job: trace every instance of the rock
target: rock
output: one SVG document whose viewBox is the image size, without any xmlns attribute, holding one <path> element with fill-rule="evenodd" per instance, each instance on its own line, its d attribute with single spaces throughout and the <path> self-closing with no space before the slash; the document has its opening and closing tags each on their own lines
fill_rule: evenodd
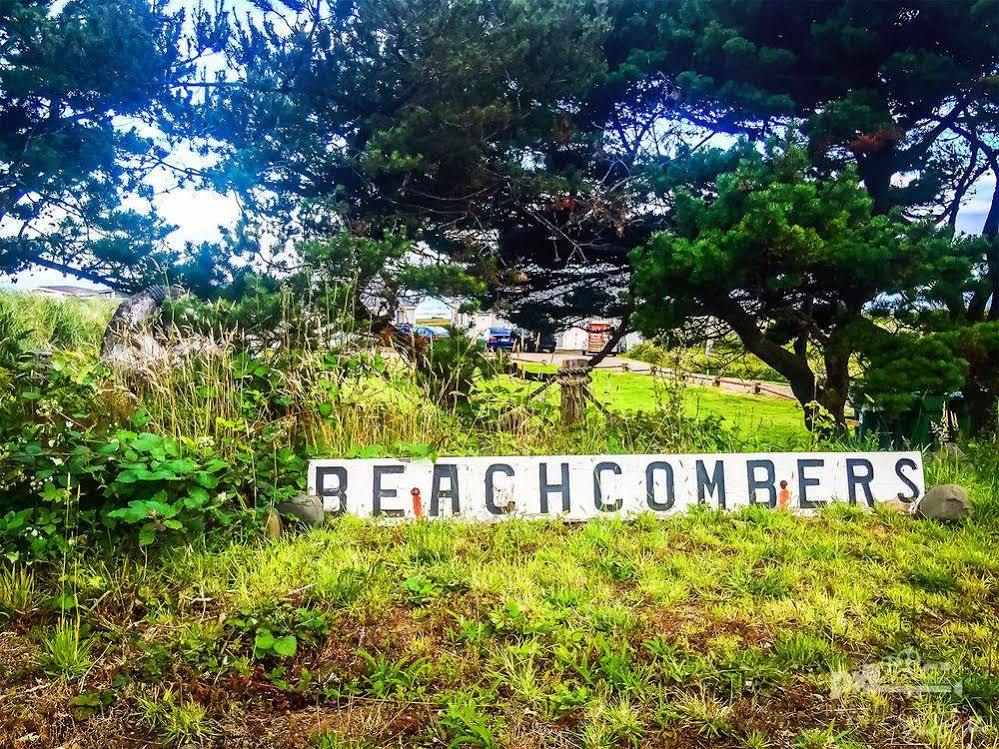
<svg viewBox="0 0 999 749">
<path fill-rule="evenodd" d="M 278 511 L 284 516 L 293 518 L 304 525 L 310 527 L 320 526 L 324 523 L 325 515 L 322 499 L 314 495 L 299 495 L 290 500 L 278 504 Z"/>
<path fill-rule="evenodd" d="M 878 507 L 894 512 L 902 514 L 908 514 L 912 512 L 913 505 L 914 504 L 897 499 L 885 501 L 878 503 Z"/>
<path fill-rule="evenodd" d="M 175 327 L 165 325 L 159 318 L 159 312 L 166 299 L 179 299 L 188 293 L 179 287 L 158 285 L 150 287 L 124 300 L 115 311 L 102 338 L 100 355 L 101 361 L 122 370 L 142 373 L 158 368 L 174 366 L 184 357 L 220 354 L 224 350 L 217 342 L 200 335 L 188 335 L 181 337 Z"/>
<path fill-rule="evenodd" d="M 143 360 L 163 358 L 164 353 L 163 347 L 153 334 L 151 324 L 155 321 L 157 314 L 166 298 L 177 299 L 185 293 L 177 287 L 155 285 L 125 299 L 115 311 L 102 338 L 100 355 L 102 360 L 110 363 L 132 365 Z"/>
<path fill-rule="evenodd" d="M 919 501 L 917 508 L 917 514 L 924 518 L 945 521 L 956 521 L 968 517 L 972 512 L 972 506 L 966 490 L 961 485 L 952 484 L 948 485 L 938 485 L 931 487 Z"/>
<path fill-rule="evenodd" d="M 265 523 L 265 534 L 266 538 L 273 540 L 280 538 L 282 531 L 282 525 L 280 515 L 276 512 L 272 511 L 268 513 Z"/>
</svg>

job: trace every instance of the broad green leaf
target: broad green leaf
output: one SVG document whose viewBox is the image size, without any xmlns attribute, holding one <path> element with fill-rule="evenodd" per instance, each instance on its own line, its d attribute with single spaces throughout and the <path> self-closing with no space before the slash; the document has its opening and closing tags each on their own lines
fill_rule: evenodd
<svg viewBox="0 0 999 749">
<path fill-rule="evenodd" d="M 295 635 L 288 635 L 275 640 L 273 644 L 273 650 L 278 656 L 289 657 L 294 656 L 297 650 L 297 641 Z"/>
<path fill-rule="evenodd" d="M 166 461 L 161 468 L 174 472 L 176 474 L 188 474 L 194 471 L 197 467 L 197 463 L 193 460 L 189 458 L 180 458 Z"/>
<path fill-rule="evenodd" d="M 256 652 L 262 654 L 272 650 L 275 643 L 275 639 L 270 630 L 262 629 L 257 632 L 254 642 L 254 647 Z"/>
<path fill-rule="evenodd" d="M 143 432 L 136 437 L 130 444 L 131 448 L 139 452 L 149 452 L 155 449 L 161 449 L 163 440 L 161 436 L 148 432 Z"/>
<path fill-rule="evenodd" d="M 141 527 L 138 538 L 140 547 L 143 546 L 147 546 L 155 542 L 156 532 L 155 524 L 149 523 Z"/>
</svg>

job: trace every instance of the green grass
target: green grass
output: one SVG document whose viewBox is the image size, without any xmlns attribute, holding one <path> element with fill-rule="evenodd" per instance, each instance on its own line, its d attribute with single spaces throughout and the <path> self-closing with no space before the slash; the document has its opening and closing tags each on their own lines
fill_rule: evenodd
<svg viewBox="0 0 999 749">
<path fill-rule="evenodd" d="M 90 659 L 91 645 L 81 634 L 79 624 L 60 622 L 48 634 L 41 646 L 40 661 L 48 674 L 68 679 L 75 679 L 86 673 L 92 664 Z"/>
<path fill-rule="evenodd" d="M 698 418 L 713 417 L 721 419 L 724 424 L 733 428 L 740 436 L 747 437 L 765 432 L 774 443 L 783 444 L 808 440 L 801 409 L 795 401 L 771 397 L 723 392 L 711 387 L 687 386 L 683 393 L 684 411 L 688 416 Z M 595 397 L 609 408 L 622 411 L 651 410 L 665 395 L 665 387 L 662 378 L 643 374 L 596 371 L 593 376 L 593 392 Z"/>
<path fill-rule="evenodd" d="M 623 413 L 647 412 L 654 411 L 668 402 L 679 392 L 682 399 L 682 412 L 686 417 L 694 419 L 717 419 L 743 441 L 752 444 L 759 449 L 787 449 L 802 448 L 810 445 L 811 437 L 804 426 L 802 409 L 795 401 L 767 396 L 724 392 L 716 388 L 697 386 L 676 382 L 673 378 L 636 373 L 613 372 L 597 370 L 592 375 L 592 391 L 595 398 L 608 409 Z M 554 372 L 556 367 L 549 365 L 530 364 L 525 367 L 530 371 L 543 372 Z M 518 383 L 515 387 L 519 392 L 530 392 L 535 385 Z M 557 391 L 552 390 L 547 393 L 548 400 L 554 403 L 558 397 Z"/>
<path fill-rule="evenodd" d="M 147 560 L 88 558 L 62 574 L 40 576 L 38 594 L 73 588 L 82 625 L 60 629 L 54 610 L 10 631 L 3 653 L 39 651 L 0 673 L 0 690 L 15 697 L 19 731 L 38 733 L 44 746 L 88 736 L 89 731 L 145 732 L 173 746 L 237 735 L 254 747 L 279 734 L 289 747 L 433 747 L 661 746 L 882 747 L 899 743 L 959 748 L 961 732 L 974 725 L 982 747 L 999 738 L 995 591 L 999 582 L 999 560 L 992 552 L 995 528 L 987 519 L 947 527 L 902 516 L 835 505 L 811 519 L 755 508 L 732 514 L 705 511 L 669 518 L 605 519 L 578 525 L 523 519 L 494 524 L 444 522 L 391 525 L 344 517 L 323 528 L 268 543 L 254 537 L 209 548 L 179 548 Z M 835 681 L 868 665 L 877 665 L 889 685 L 961 684 L 961 690 L 896 700 L 857 690 L 833 696 Z M 71 727 L 46 722 L 44 686 L 50 678 L 69 681 L 61 705 L 78 693 L 101 695 L 102 715 Z M 260 650 L 261 632 L 297 641 L 294 650 Z M 943 664 L 943 669 L 921 671 L 919 663 Z"/>
<path fill-rule="evenodd" d="M 556 521 L 384 524 L 344 516 L 321 528 L 267 542 L 252 523 L 141 550 L 95 522 L 90 540 L 71 527 L 62 558 L 0 571 L 0 745 L 70 746 L 167 745 L 388 748 L 393 747 L 593 747 L 791 747 L 996 746 L 999 738 L 998 638 L 999 455 L 994 444 L 968 445 L 969 461 L 927 456 L 927 483 L 963 483 L 977 506 L 973 520 L 952 526 L 838 505 L 808 519 L 755 506 L 733 514 L 701 510 L 667 518 L 602 519 L 575 526 Z M 53 391 L 7 401 L 10 414 L 27 414 L 39 442 L 56 451 L 67 413 L 88 429 L 128 422 L 141 407 L 143 429 L 211 446 L 222 459 L 247 468 L 219 488 L 232 502 L 256 503 L 256 491 L 302 479 L 302 462 L 278 475 L 277 461 L 311 455 L 562 454 L 786 449 L 813 445 L 793 402 L 686 386 L 646 375 L 596 372 L 592 390 L 605 410 L 590 408 L 583 424 L 571 430 L 559 424 L 556 388 L 524 402 L 539 384 L 503 376 L 479 382 L 466 409 L 436 406 L 400 359 L 340 366 L 316 355 L 253 362 L 254 378 L 236 374 L 246 364 L 227 354 L 150 374 L 141 388 L 92 366 L 93 350 L 54 354 Z M 54 516 L 97 512 L 69 492 L 35 496 L 38 481 L 25 481 L 26 493 L 45 511 L 34 525 L 56 527 Z M 961 686 L 915 696 L 846 689 L 861 668 L 874 666 L 890 686 Z"/>
<path fill-rule="evenodd" d="M 41 294 L 0 290 L 0 340 L 18 342 L 23 348 L 46 349 L 70 349 L 97 346 L 118 302 L 102 298 L 88 298 L 84 299 L 52 297 Z"/>
</svg>

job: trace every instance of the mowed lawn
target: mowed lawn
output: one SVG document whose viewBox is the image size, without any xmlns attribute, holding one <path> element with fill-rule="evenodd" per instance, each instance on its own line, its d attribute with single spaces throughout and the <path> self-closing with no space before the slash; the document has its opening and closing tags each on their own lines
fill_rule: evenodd
<svg viewBox="0 0 999 749">
<path fill-rule="evenodd" d="M 765 432 L 775 444 L 793 444 L 807 441 L 807 432 L 804 427 L 802 409 L 796 402 L 775 397 L 725 392 L 716 388 L 688 385 L 683 390 L 685 412 L 690 416 L 699 418 L 716 417 L 742 436 L 755 436 Z M 613 410 L 626 411 L 653 410 L 668 394 L 670 383 L 658 377 L 642 374 L 596 371 L 593 376 L 593 395 L 602 403 Z"/>
</svg>

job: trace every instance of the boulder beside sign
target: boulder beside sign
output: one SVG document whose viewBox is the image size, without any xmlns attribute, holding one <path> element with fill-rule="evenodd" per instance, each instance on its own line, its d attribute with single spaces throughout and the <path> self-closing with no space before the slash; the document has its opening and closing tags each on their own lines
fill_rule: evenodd
<svg viewBox="0 0 999 749">
<path fill-rule="evenodd" d="M 875 452 L 871 453 L 770 453 L 746 454 L 540 456 L 439 458 L 436 462 L 389 459 L 312 460 L 309 466 L 308 492 L 322 497 L 325 512 L 370 517 L 501 519 L 505 517 L 562 517 L 573 521 L 613 514 L 624 516 L 647 512 L 665 515 L 680 512 L 699 504 L 730 510 L 753 504 L 807 513 L 836 500 L 872 508 L 879 501 L 913 502 L 924 494 L 923 460 L 920 452 Z"/>
</svg>

